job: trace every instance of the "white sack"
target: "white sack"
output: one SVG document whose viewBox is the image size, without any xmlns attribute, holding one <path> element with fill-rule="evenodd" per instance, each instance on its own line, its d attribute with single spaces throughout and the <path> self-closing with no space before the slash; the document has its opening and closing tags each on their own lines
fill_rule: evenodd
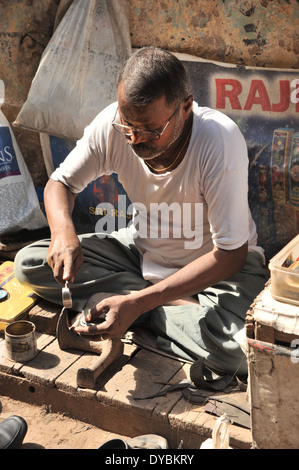
<svg viewBox="0 0 299 470">
<path fill-rule="evenodd" d="M 4 234 L 13 232 L 24 229 L 33 230 L 48 226 L 47 221 L 40 208 L 38 199 L 31 176 L 26 165 L 8 121 L 0 109 L 0 237 Z"/>
<path fill-rule="evenodd" d="M 75 141 L 82 137 L 84 129 L 102 109 L 117 99 L 117 80 L 119 72 L 124 62 L 132 54 L 128 19 L 129 5 L 127 0 L 74 0 L 59 24 L 42 56 L 38 69 L 34 78 L 26 101 L 15 121 L 14 125 L 29 129 L 38 132 L 54 135 Z"/>
</svg>

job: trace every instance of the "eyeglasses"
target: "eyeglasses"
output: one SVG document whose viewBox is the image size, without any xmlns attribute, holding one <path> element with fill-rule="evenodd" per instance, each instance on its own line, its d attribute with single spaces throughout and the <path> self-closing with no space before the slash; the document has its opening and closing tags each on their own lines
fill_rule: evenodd
<svg viewBox="0 0 299 470">
<path fill-rule="evenodd" d="M 141 129 L 132 127 L 127 125 L 123 125 L 115 122 L 115 117 L 118 110 L 118 108 L 117 108 L 112 124 L 113 128 L 117 131 L 125 136 L 130 136 L 130 138 L 133 134 L 137 133 L 143 138 L 147 140 L 159 140 L 165 131 L 170 122 L 170 121 L 177 111 L 181 103 L 181 101 L 177 106 L 164 127 L 161 132 L 155 130 Z"/>
</svg>

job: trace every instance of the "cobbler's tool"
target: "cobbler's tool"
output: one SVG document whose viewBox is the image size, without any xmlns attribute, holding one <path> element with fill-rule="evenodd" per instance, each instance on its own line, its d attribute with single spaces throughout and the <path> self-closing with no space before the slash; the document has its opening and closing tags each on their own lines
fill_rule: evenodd
<svg viewBox="0 0 299 470">
<path fill-rule="evenodd" d="M 123 344 L 119 338 L 96 341 L 91 340 L 89 336 L 78 335 L 74 330 L 70 330 L 69 311 L 68 309 L 64 307 L 61 312 L 57 325 L 56 334 L 59 346 L 62 350 L 75 349 L 82 351 L 92 352 L 100 355 L 98 359 L 92 367 L 78 369 L 77 374 L 77 386 L 84 388 L 93 388 L 97 378 L 108 366 L 123 354 Z"/>
</svg>

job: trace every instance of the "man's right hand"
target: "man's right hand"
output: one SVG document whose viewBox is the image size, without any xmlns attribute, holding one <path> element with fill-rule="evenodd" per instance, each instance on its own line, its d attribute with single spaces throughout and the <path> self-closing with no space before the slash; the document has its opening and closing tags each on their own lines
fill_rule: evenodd
<svg viewBox="0 0 299 470">
<path fill-rule="evenodd" d="M 83 254 L 80 242 L 77 236 L 71 215 L 73 210 L 76 196 L 63 184 L 55 181 L 50 178 L 45 188 L 44 195 L 45 206 L 48 220 L 51 231 L 51 242 L 48 250 L 47 257 L 48 264 L 52 268 L 54 277 L 58 283 L 63 284 L 67 281 L 72 283 L 83 261 Z"/>
<path fill-rule="evenodd" d="M 74 278 L 83 262 L 83 254 L 80 242 L 76 234 L 63 232 L 64 233 L 56 234 L 52 239 L 48 250 L 47 257 L 48 264 L 52 268 L 54 277 L 59 284 L 64 284 L 67 279 L 70 283 L 74 282 Z"/>
</svg>

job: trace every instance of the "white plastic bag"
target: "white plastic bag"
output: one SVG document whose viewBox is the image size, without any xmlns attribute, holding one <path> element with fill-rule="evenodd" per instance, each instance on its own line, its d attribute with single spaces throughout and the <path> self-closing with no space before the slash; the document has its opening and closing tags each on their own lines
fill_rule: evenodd
<svg viewBox="0 0 299 470">
<path fill-rule="evenodd" d="M 39 229 L 48 226 L 46 218 L 40 208 L 38 198 L 33 183 L 32 179 L 19 148 L 8 121 L 0 109 L 0 210 L 0 237 L 5 234 L 12 233 L 23 229 L 32 230 Z"/>
<path fill-rule="evenodd" d="M 50 134 L 76 141 L 83 135 L 84 129 L 98 113 L 117 98 L 117 78 L 122 65 L 132 53 L 128 19 L 129 6 L 127 0 L 74 0 L 59 24 L 42 56 L 37 72 L 34 78 L 26 101 L 15 121 L 14 125 L 26 128 L 42 133 Z"/>
</svg>

